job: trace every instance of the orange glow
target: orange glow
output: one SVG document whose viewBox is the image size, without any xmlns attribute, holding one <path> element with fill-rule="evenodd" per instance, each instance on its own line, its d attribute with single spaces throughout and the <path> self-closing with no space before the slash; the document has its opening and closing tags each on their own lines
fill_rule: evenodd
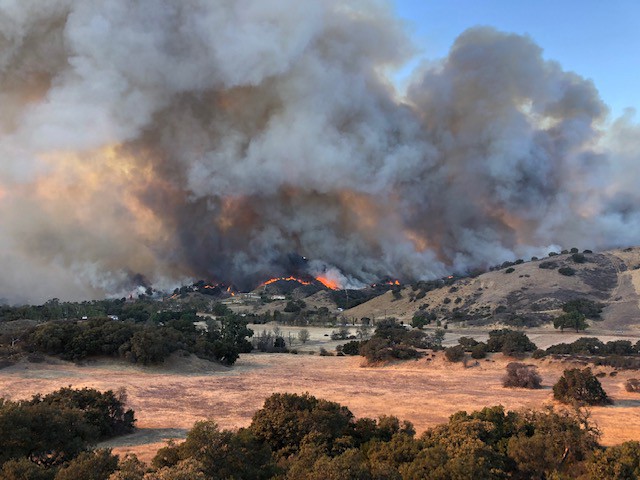
<svg viewBox="0 0 640 480">
<path fill-rule="evenodd" d="M 340 286 L 337 281 L 329 279 L 329 278 L 321 276 L 319 276 L 315 278 L 318 281 L 328 288 L 334 290 L 336 290 L 340 288 Z"/>
<path fill-rule="evenodd" d="M 261 284 L 260 286 L 266 286 L 273 283 L 280 281 L 294 281 L 299 283 L 303 285 L 310 285 L 310 282 L 305 281 L 301 279 L 291 276 L 287 277 L 279 277 L 270 279 Z"/>
<path fill-rule="evenodd" d="M 385 282 L 385 284 L 390 285 L 400 285 L 400 284 L 399 280 L 392 280 L 394 281 L 389 281 Z"/>
</svg>

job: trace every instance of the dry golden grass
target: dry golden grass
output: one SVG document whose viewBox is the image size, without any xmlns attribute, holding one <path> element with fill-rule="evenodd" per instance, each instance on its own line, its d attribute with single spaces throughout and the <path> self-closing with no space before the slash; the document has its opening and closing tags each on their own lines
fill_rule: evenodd
<svg viewBox="0 0 640 480">
<path fill-rule="evenodd" d="M 128 403 L 136 412 L 139 429 L 138 433 L 106 443 L 118 453 L 134 452 L 147 462 L 167 438 L 181 438 L 196 420 L 215 419 L 222 428 L 234 428 L 248 425 L 254 412 L 261 407 L 265 398 L 275 392 L 307 392 L 348 406 L 356 416 L 394 415 L 412 421 L 419 432 L 429 427 L 446 421 L 451 414 L 459 410 L 469 411 L 500 403 L 508 409 L 539 408 L 552 401 L 551 387 L 567 365 L 547 360 L 537 361 L 545 388 L 541 390 L 506 389 L 500 385 L 505 366 L 510 360 L 497 353 L 490 361 L 481 360 L 469 367 L 445 362 L 442 354 L 386 367 L 363 368 L 361 357 L 321 357 L 313 355 L 251 354 L 242 356 L 234 368 L 229 369 L 190 359 L 173 359 L 168 368 L 141 368 L 107 360 L 80 366 L 62 362 L 34 364 L 22 363 L 0 370 L 0 396 L 16 400 L 29 397 L 37 392 L 47 393 L 63 386 L 91 387 L 103 390 L 125 387 L 128 393 Z M 622 371 L 618 376 L 601 379 L 606 390 L 616 402 L 613 406 L 592 408 L 593 418 L 603 431 L 603 444 L 614 444 L 633 439 L 640 440 L 640 396 L 624 391 L 624 381 L 638 373 Z M 611 371 L 596 367 L 595 371 Z"/>
</svg>

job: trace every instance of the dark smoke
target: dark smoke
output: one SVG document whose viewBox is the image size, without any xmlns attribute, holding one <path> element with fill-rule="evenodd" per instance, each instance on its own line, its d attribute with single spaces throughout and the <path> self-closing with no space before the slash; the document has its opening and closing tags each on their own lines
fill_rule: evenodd
<svg viewBox="0 0 640 480">
<path fill-rule="evenodd" d="M 417 69 L 406 95 L 397 93 L 386 75 L 411 57 L 413 47 L 388 6 L 376 0 L 293 2 L 285 0 L 187 0 L 26 0 L 0 3 L 0 253 L 5 274 L 0 281 L 0 296 L 17 301 L 121 294 L 130 286 L 130 272 L 141 272 L 155 287 L 168 288 L 194 278 L 207 278 L 249 288 L 267 278 L 305 271 L 314 275 L 323 273 L 349 287 L 387 276 L 406 280 L 436 277 L 564 247 L 599 248 L 639 243 L 640 225 L 637 163 L 640 133 L 630 113 L 606 128 L 607 110 L 592 82 L 543 59 L 541 50 L 531 39 L 486 28 L 469 29 L 458 38 L 448 57 Z"/>
</svg>

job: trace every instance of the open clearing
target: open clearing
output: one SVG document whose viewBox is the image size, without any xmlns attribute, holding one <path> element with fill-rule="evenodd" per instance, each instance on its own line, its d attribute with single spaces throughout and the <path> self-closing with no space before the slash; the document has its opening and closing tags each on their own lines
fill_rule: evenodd
<svg viewBox="0 0 640 480">
<path fill-rule="evenodd" d="M 506 389 L 500 385 L 505 366 L 510 360 L 499 354 L 466 368 L 461 364 L 449 364 L 440 353 L 432 357 L 376 368 L 362 367 L 362 357 L 323 357 L 315 355 L 263 354 L 244 354 L 232 369 L 191 358 L 174 358 L 164 367 L 144 368 L 107 360 L 88 363 L 82 366 L 58 361 L 33 364 L 25 362 L 0 370 L 0 396 L 15 400 L 29 397 L 38 392 L 47 393 L 63 386 L 92 387 L 101 390 L 127 388 L 129 406 L 135 410 L 139 429 L 136 433 L 105 443 L 119 453 L 134 452 L 147 462 L 168 438 L 182 438 L 196 420 L 215 419 L 223 429 L 249 425 L 254 412 L 261 407 L 265 398 L 275 392 L 308 393 L 347 405 L 356 416 L 394 415 L 412 421 L 419 432 L 430 426 L 447 421 L 449 415 L 459 410 L 469 411 L 500 403 L 508 409 L 539 408 L 552 402 L 551 388 L 567 365 L 557 361 L 531 361 L 539 366 L 545 388 L 541 390 Z M 593 418 L 603 432 L 602 442 L 609 445 L 640 438 L 640 395 L 628 393 L 624 390 L 625 379 L 640 376 L 634 371 L 620 372 L 615 378 L 608 375 L 612 369 L 596 367 L 594 371 L 608 373 L 601 380 L 605 389 L 615 402 L 613 406 L 592 408 Z"/>
</svg>

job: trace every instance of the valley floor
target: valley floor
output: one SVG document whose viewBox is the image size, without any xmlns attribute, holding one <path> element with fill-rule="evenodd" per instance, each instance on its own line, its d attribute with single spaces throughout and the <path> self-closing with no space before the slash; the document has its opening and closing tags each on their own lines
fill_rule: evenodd
<svg viewBox="0 0 640 480">
<path fill-rule="evenodd" d="M 362 367 L 362 357 L 338 357 L 303 354 L 244 354 L 233 368 L 227 368 L 196 359 L 172 357 L 166 366 L 150 368 L 139 367 L 108 360 L 89 362 L 82 366 L 53 360 L 38 364 L 24 362 L 0 370 L 0 396 L 14 400 L 28 397 L 38 392 L 47 393 L 63 386 L 90 387 L 102 390 L 126 388 L 129 406 L 136 411 L 138 432 L 106 443 L 118 453 L 134 452 L 147 462 L 167 438 L 181 438 L 197 419 L 215 419 L 223 429 L 249 425 L 253 413 L 261 407 L 265 398 L 275 392 L 305 392 L 347 405 L 356 416 L 394 415 L 413 422 L 418 432 L 442 422 L 458 410 L 474 410 L 499 403 L 508 409 L 537 408 L 553 403 L 551 387 L 569 365 L 548 359 L 531 361 L 539 366 L 545 388 L 539 390 L 505 389 L 500 385 L 506 364 L 512 360 L 495 353 L 491 359 L 469 362 L 467 366 L 447 363 L 440 352 L 432 357 L 381 367 Z M 594 371 L 608 373 L 601 380 L 605 389 L 615 402 L 613 406 L 592 408 L 592 417 L 603 432 L 602 442 L 607 445 L 640 439 L 640 395 L 627 393 L 623 387 L 626 379 L 640 376 L 639 372 L 621 372 L 613 377 L 608 375 L 613 369 L 596 367 Z"/>
</svg>

